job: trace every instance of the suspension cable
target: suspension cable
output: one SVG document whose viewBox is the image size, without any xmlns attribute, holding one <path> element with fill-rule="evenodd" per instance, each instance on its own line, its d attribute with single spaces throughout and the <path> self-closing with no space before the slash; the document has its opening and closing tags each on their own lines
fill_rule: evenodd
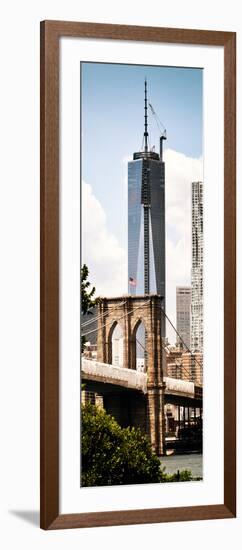
<svg viewBox="0 0 242 550">
<path fill-rule="evenodd" d="M 161 310 L 163 314 L 166 318 L 178 336 L 180 340 L 185 347 L 188 352 L 192 354 L 190 355 L 194 355 L 191 351 L 173 324 L 163 309 L 161 307 Z M 202 370 L 203 366 L 198 360 L 197 360 L 195 356 L 194 357 L 194 359 L 195 361 Z"/>
<path fill-rule="evenodd" d="M 191 372 L 190 374 L 189 371 L 185 366 L 180 363 L 178 363 L 176 358 L 174 358 L 174 360 L 176 367 L 178 367 L 183 370 L 185 374 L 189 377 L 188 381 L 190 381 Z M 170 356 L 170 352 L 169 348 L 162 343 L 163 350 L 164 349 L 167 353 L 167 350 Z M 201 377 L 201 368 L 198 372 L 198 373 Z M 196 373 L 197 375 L 197 372 Z"/>
<path fill-rule="evenodd" d="M 122 316 L 115 320 L 118 324 L 118 321 L 132 314 L 133 312 L 134 311 L 143 308 L 141 307 L 146 307 L 150 303 L 150 299 L 149 301 L 145 302 L 139 306 L 138 307 L 134 307 L 131 311 L 126 313 Z M 82 336 L 86 336 L 101 329 L 112 325 L 114 320 L 111 321 L 111 322 L 107 324 L 87 332 L 87 333 L 82 334 Z"/>
<path fill-rule="evenodd" d="M 128 302 L 125 300 L 115 307 L 111 309 L 105 313 L 97 315 L 97 316 L 82 323 L 81 322 L 81 327 L 85 327 L 90 324 L 98 320 L 102 317 L 109 315 L 110 311 L 112 312 L 117 309 L 123 305 L 124 305 Z"/>
<path fill-rule="evenodd" d="M 186 367 L 182 366 L 184 365 L 178 364 L 177 365 L 176 360 L 175 358 L 175 363 L 178 367 L 182 367 L 183 370 L 185 374 L 190 377 L 190 374 Z M 136 336 L 136 339 L 137 343 L 141 346 L 147 355 L 149 355 L 149 353 L 144 346 L 138 339 Z M 167 351 L 167 347 L 162 341 L 162 346 L 165 351 Z M 170 354 L 170 350 L 168 350 L 169 352 Z"/>
<path fill-rule="evenodd" d="M 200 370 L 200 375 L 201 373 L 203 368 L 202 364 L 198 361 L 187 345 L 186 343 L 180 335 L 178 331 L 163 309 L 161 308 L 162 313 L 168 321 L 179 338 L 181 342 L 185 347 L 188 352 L 194 357 L 194 359 Z M 141 309 L 142 307 L 146 307 L 150 302 L 150 300 L 147 302 L 145 302 L 139 306 L 135 308 L 134 308 L 129 312 L 117 319 L 117 322 L 122 319 L 133 313 L 134 310 Z M 105 327 L 111 326 L 114 322 L 112 320 L 111 323 L 102 326 L 82 334 L 82 336 L 87 336 L 90 334 L 98 331 Z M 97 316 L 96 320 L 100 318 L 103 318 L 110 314 L 109 313 L 109 312 L 104 313 L 104 314 Z M 112 310 L 117 309 L 121 306 L 120 305 L 124 305 L 127 301 L 124 301 L 123 303 L 118 306 Z M 92 323 L 95 319 L 86 322 L 84 325 Z M 162 346 L 164 350 L 164 345 L 162 342 Z M 141 343 L 139 341 L 139 344 L 143 347 Z M 145 352 L 148 353 L 147 352 L 144 347 Z M 175 359 L 175 364 L 177 364 L 176 361 Z M 181 365 L 176 365 L 179 366 Z"/>
</svg>

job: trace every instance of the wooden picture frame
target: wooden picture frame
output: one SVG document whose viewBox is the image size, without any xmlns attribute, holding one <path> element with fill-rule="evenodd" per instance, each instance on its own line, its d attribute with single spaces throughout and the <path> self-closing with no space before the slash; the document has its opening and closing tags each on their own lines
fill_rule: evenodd
<svg viewBox="0 0 242 550">
<path fill-rule="evenodd" d="M 235 517 L 236 509 L 236 335 L 236 187 L 236 34 L 232 32 L 222 32 L 201 30 L 162 28 L 56 21 L 43 21 L 41 25 L 41 71 L 40 75 L 41 89 L 41 483 L 40 524 L 42 529 L 57 529 L 83 527 L 136 524 Z M 59 515 L 59 259 L 59 42 L 61 37 L 80 37 L 149 42 L 160 42 L 195 45 L 220 46 L 224 48 L 224 204 L 224 289 L 224 503 L 211 505 L 104 512 Z"/>
</svg>

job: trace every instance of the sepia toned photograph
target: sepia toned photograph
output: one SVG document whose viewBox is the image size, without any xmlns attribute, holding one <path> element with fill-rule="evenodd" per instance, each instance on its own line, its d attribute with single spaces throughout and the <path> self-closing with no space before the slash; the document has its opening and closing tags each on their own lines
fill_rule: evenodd
<svg viewBox="0 0 242 550">
<path fill-rule="evenodd" d="M 83 62 L 80 66 L 81 90 L 81 118 L 80 122 L 81 144 L 80 160 L 81 170 L 81 271 L 80 275 L 81 355 L 80 365 L 81 385 L 81 462 L 80 487 L 202 481 L 203 477 L 203 97 L 203 70 L 198 68 L 151 66 Z"/>
</svg>

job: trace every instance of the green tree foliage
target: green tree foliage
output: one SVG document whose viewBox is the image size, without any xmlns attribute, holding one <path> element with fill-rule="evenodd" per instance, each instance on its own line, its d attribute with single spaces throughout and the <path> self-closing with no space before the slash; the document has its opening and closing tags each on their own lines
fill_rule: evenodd
<svg viewBox="0 0 242 550">
<path fill-rule="evenodd" d="M 94 308 L 97 303 L 97 299 L 94 299 L 94 295 L 96 290 L 95 287 L 90 288 L 91 284 L 88 279 L 89 271 L 89 270 L 86 264 L 83 264 L 82 268 L 81 269 L 81 311 L 83 315 L 88 314 L 92 314 L 92 313 L 91 309 Z M 81 351 L 83 352 L 86 340 L 85 336 L 82 336 L 81 341 Z"/>
<path fill-rule="evenodd" d="M 86 264 L 83 264 L 83 265 L 81 269 L 81 308 L 82 314 L 85 314 L 90 313 L 90 309 L 92 309 L 96 304 L 97 300 L 93 298 L 96 290 L 94 286 L 90 289 L 91 284 L 88 280 L 89 270 Z"/>
<path fill-rule="evenodd" d="M 162 481 L 163 474 L 160 468 L 160 462 L 158 458 L 152 451 L 151 446 L 147 438 L 139 429 L 129 428 L 121 428 L 115 420 L 103 410 L 89 404 L 82 407 L 82 486 L 103 486 L 110 485 L 131 484 L 154 483 Z"/>
</svg>

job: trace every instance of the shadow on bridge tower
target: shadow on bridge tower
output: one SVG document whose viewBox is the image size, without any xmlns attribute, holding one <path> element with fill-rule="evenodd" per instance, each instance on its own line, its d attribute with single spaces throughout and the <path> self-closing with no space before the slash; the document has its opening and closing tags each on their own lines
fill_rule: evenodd
<svg viewBox="0 0 242 550">
<path fill-rule="evenodd" d="M 147 377 L 147 393 L 144 400 L 145 414 L 145 422 L 140 422 L 140 428 L 146 432 L 151 442 L 153 450 L 159 455 L 163 455 L 164 449 L 165 423 L 164 408 L 164 399 L 165 385 L 163 381 L 163 355 L 161 337 L 161 326 L 162 318 L 161 313 L 162 301 L 162 297 L 155 295 L 143 295 L 139 296 L 133 296 L 109 298 L 101 298 L 98 307 L 98 317 L 97 362 L 112 364 L 112 335 L 118 323 L 123 331 L 123 367 L 130 369 L 136 369 L 136 335 L 139 325 L 143 323 L 145 330 L 146 367 Z M 132 410 L 132 416 L 138 415 L 138 411 Z M 137 425 L 137 422 L 132 422 L 132 417 L 129 425 Z"/>
</svg>

